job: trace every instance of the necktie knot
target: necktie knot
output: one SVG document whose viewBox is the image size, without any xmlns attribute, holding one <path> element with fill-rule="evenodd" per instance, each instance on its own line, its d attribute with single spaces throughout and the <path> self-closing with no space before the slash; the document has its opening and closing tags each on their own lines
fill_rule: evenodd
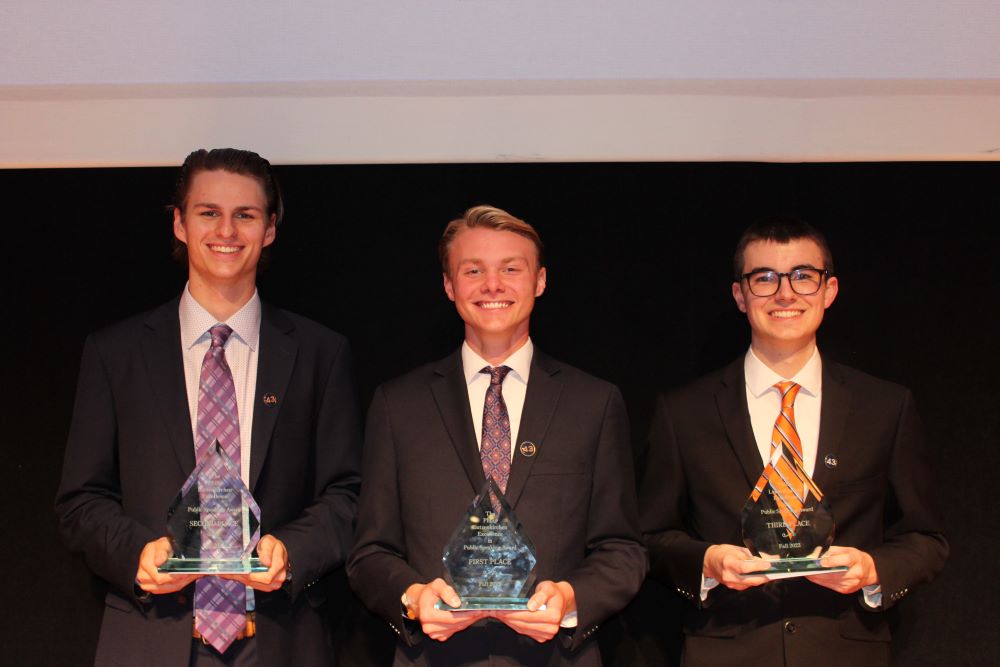
<svg viewBox="0 0 1000 667">
<path fill-rule="evenodd" d="M 481 369 L 480 373 L 490 375 L 490 381 L 491 385 L 496 386 L 502 385 L 503 382 L 507 374 L 513 369 L 507 366 L 492 367 L 488 366 Z"/>
<path fill-rule="evenodd" d="M 792 407 L 796 397 L 802 386 L 792 381 L 781 381 L 772 386 L 778 389 L 782 397 L 781 403 L 784 410 Z"/>
<path fill-rule="evenodd" d="M 219 324 L 210 328 L 211 342 L 211 348 L 223 348 L 233 331 L 228 325 L 223 324 Z"/>
</svg>

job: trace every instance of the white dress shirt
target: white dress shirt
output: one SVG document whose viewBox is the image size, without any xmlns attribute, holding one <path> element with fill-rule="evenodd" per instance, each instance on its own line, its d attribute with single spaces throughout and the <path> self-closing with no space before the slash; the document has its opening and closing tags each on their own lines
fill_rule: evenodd
<svg viewBox="0 0 1000 667">
<path fill-rule="evenodd" d="M 784 378 L 760 361 L 751 349 L 747 352 L 744 362 L 747 403 L 755 439 L 764 467 L 770 459 L 772 452 L 771 440 L 775 422 L 781 410 L 781 392 L 773 385 L 789 379 L 801 386 L 793 405 L 795 427 L 801 441 L 803 464 L 807 473 L 812 477 L 817 453 L 821 411 L 822 363 L 817 348 L 803 367 L 792 378 Z"/>
<path fill-rule="evenodd" d="M 511 459 L 515 448 L 525 399 L 533 351 L 533 345 L 529 337 L 526 343 L 498 365 L 511 367 L 502 384 L 502 395 L 507 408 L 511 429 Z M 478 445 L 481 447 L 483 415 L 487 390 L 490 385 L 490 375 L 479 372 L 484 368 L 493 366 L 470 348 L 467 342 L 463 342 L 461 350 L 464 374 L 466 379 L 472 419 Z"/>
<path fill-rule="evenodd" d="M 239 421 L 241 462 L 240 468 L 243 484 L 249 484 L 249 473 L 252 426 L 258 362 L 258 351 L 261 317 L 261 303 L 256 290 L 248 302 L 225 322 L 219 322 L 194 299 L 186 285 L 180 300 L 179 311 L 181 344 L 184 364 L 184 372 L 192 431 L 197 442 L 197 419 L 200 377 L 204 357 L 211 344 L 210 329 L 217 324 L 227 324 L 233 331 L 225 346 L 225 357 L 233 375 Z"/>
</svg>

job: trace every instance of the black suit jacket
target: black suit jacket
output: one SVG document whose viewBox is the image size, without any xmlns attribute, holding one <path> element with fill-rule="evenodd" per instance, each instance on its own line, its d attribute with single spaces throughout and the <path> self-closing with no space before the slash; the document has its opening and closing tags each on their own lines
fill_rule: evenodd
<svg viewBox="0 0 1000 667">
<path fill-rule="evenodd" d="M 193 585 L 177 594 L 137 597 L 133 583 L 143 545 L 165 534 L 166 511 L 196 463 L 183 368 L 177 299 L 157 309 L 91 335 L 85 344 L 74 412 L 56 506 L 62 536 L 72 550 L 81 553 L 93 572 L 110 583 L 96 664 L 187 665 L 191 644 Z M 344 563 L 351 543 L 359 483 L 360 433 L 349 349 L 345 338 L 315 323 L 264 304 L 262 309 L 255 405 L 251 440 L 250 489 L 261 508 L 261 535 L 271 533 L 286 545 L 294 574 L 289 586 L 272 593 L 255 592 L 258 632 L 255 639 L 263 664 L 329 664 L 328 630 L 314 607 L 323 601 L 323 577 Z M 259 399 L 267 393 L 278 397 L 274 405 Z"/>
<path fill-rule="evenodd" d="M 870 613 L 859 595 L 846 597 L 802 579 L 785 580 L 738 592 L 719 585 L 702 604 L 699 599 L 704 551 L 713 543 L 741 545 L 740 512 L 763 468 L 750 423 L 742 358 L 679 391 L 659 397 L 653 420 L 640 499 L 642 529 L 650 552 L 651 576 L 670 585 L 693 603 L 685 619 L 685 665 L 726 664 L 735 659 L 770 665 L 887 664 L 890 629 L 883 613 Z M 909 390 L 824 359 L 820 431 L 814 480 L 823 491 L 837 526 L 834 544 L 858 548 L 872 555 L 882 588 L 882 609 L 888 609 L 919 583 L 931 580 L 942 567 L 949 550 L 938 518 L 930 508 L 931 493 L 928 464 L 919 420 Z"/>
<path fill-rule="evenodd" d="M 623 608 L 639 588 L 648 567 L 638 531 L 627 419 L 621 395 L 615 387 L 547 357 L 535 349 L 507 492 L 508 500 L 537 549 L 537 580 L 568 580 L 574 588 L 579 608 L 576 631 L 541 645 L 493 620 L 483 621 L 441 643 L 423 637 L 414 623 L 402 623 L 400 596 L 409 585 L 443 576 L 442 549 L 485 480 L 476 440 L 460 352 L 387 383 L 376 391 L 368 416 L 357 542 L 348 564 L 349 581 L 366 605 L 390 624 L 400 638 L 395 660 L 396 665 L 599 665 L 600 656 L 592 635 L 603 620 Z M 528 440 L 538 447 L 534 456 L 523 456 L 518 445 Z"/>
</svg>

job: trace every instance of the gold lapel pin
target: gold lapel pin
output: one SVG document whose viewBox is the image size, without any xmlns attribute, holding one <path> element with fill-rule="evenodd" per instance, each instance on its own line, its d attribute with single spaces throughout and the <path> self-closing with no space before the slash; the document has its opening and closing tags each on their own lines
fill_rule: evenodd
<svg viewBox="0 0 1000 667">
<path fill-rule="evenodd" d="M 277 395 L 269 392 L 262 395 L 262 400 L 263 404 L 269 406 L 273 406 L 277 405 L 278 399 Z"/>
<path fill-rule="evenodd" d="M 537 451 L 537 448 L 535 444 L 529 441 L 524 441 L 519 446 L 519 451 L 523 456 L 527 457 L 531 457 L 535 455 Z"/>
</svg>

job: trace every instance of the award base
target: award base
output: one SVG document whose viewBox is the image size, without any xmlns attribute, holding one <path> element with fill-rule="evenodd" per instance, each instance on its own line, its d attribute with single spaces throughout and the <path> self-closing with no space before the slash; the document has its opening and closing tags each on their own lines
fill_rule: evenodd
<svg viewBox="0 0 1000 667">
<path fill-rule="evenodd" d="M 158 567 L 158 571 L 164 573 L 205 574 L 247 574 L 255 572 L 264 572 L 269 569 L 256 557 L 250 558 L 234 559 L 170 558 Z"/>
<path fill-rule="evenodd" d="M 849 568 L 845 566 L 825 567 L 821 565 L 821 558 L 805 558 L 790 558 L 769 560 L 770 567 L 765 570 L 741 575 L 745 577 L 762 575 L 771 580 L 826 574 L 845 571 Z M 758 563 L 758 559 L 743 561 L 745 562 Z"/>
<path fill-rule="evenodd" d="M 484 610 L 527 610 L 527 605 L 529 598 L 515 597 L 467 597 L 462 599 L 461 605 L 457 607 L 452 607 L 440 599 L 435 605 L 437 610 L 453 611 Z"/>
</svg>

